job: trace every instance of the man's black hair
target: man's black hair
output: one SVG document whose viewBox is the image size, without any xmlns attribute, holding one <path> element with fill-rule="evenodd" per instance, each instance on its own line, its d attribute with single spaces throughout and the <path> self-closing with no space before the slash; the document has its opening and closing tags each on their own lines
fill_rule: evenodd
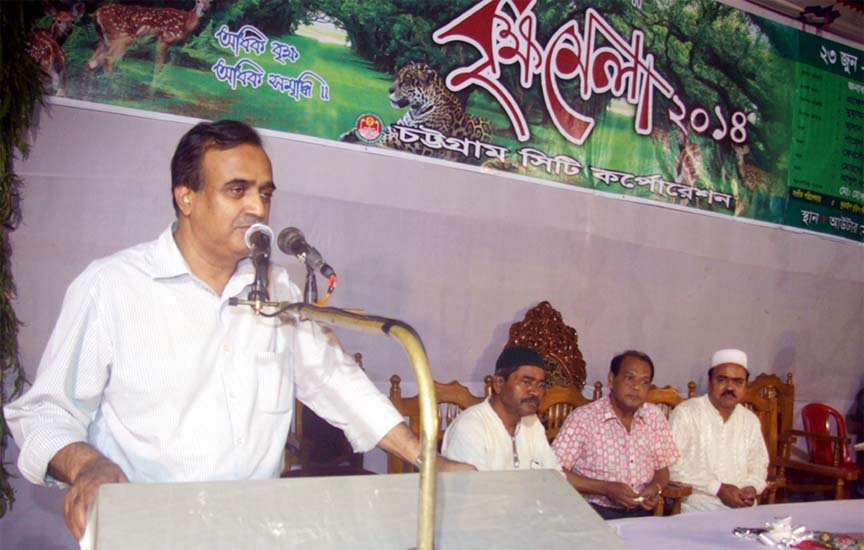
<svg viewBox="0 0 864 550">
<path fill-rule="evenodd" d="M 649 365 L 651 374 L 650 375 L 651 382 L 653 381 L 654 373 L 654 365 L 652 360 L 646 353 L 635 350 L 627 350 L 613 357 L 610 366 L 610 370 L 617 378 L 621 365 L 626 357 L 632 357 L 644 361 Z"/>
</svg>

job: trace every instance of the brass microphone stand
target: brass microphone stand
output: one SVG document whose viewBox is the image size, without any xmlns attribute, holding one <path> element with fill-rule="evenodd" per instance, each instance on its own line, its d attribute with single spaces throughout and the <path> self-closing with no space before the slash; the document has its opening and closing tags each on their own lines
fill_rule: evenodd
<svg viewBox="0 0 864 550">
<path fill-rule="evenodd" d="M 417 550 L 433 550 L 436 483 L 436 469 L 438 421 L 433 381 L 426 353 L 418 334 L 410 325 L 398 320 L 358 313 L 336 308 L 315 306 L 307 303 L 274 302 L 257 300 L 243 300 L 232 298 L 229 305 L 250 305 L 257 314 L 269 317 L 278 316 L 282 319 L 294 315 L 331 325 L 345 327 L 369 333 L 391 336 L 402 345 L 409 357 L 417 380 L 420 413 L 422 457 L 420 468 L 420 490 L 418 510 Z M 272 309 L 272 312 L 265 312 L 263 308 Z"/>
</svg>

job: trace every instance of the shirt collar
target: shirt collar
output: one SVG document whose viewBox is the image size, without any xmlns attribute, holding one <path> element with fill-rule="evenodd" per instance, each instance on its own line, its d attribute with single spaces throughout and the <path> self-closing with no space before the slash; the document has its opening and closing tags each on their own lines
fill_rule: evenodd
<svg viewBox="0 0 864 550">
<path fill-rule="evenodd" d="M 727 423 L 739 414 L 741 410 L 746 408 L 740 403 L 736 403 L 733 409 L 728 418 L 729 419 L 724 420 L 721 413 L 712 403 L 708 394 L 704 394 L 704 406 L 710 411 L 712 411 L 713 415 L 722 423 Z"/>
<path fill-rule="evenodd" d="M 178 223 L 174 222 L 157 239 L 156 246 L 151 256 L 150 269 L 150 276 L 154 279 L 167 279 L 187 275 L 194 278 L 188 264 L 176 243 L 174 236 Z M 238 263 L 225 290 L 238 292 L 254 281 L 254 268 L 249 259 L 245 258 Z"/>
<path fill-rule="evenodd" d="M 611 404 L 611 396 L 607 396 L 603 400 L 602 420 L 605 422 L 614 419 L 619 420 Z M 636 419 L 643 423 L 645 422 L 645 402 L 636 411 L 634 414 L 634 419 Z"/>
<path fill-rule="evenodd" d="M 530 415 L 525 417 L 521 417 L 515 428 L 513 436 L 510 436 L 508 431 L 501 418 L 492 406 L 491 403 L 491 396 L 487 396 L 485 399 L 485 402 L 489 409 L 491 413 L 500 425 L 502 430 L 506 433 L 508 437 L 516 437 L 518 436 L 522 426 L 530 416 L 537 416 L 535 415 Z"/>
<path fill-rule="evenodd" d="M 183 275 L 192 275 L 187 263 L 176 243 L 173 235 L 176 228 L 176 222 L 174 222 L 161 234 L 157 240 L 155 248 L 150 259 L 150 274 L 153 279 L 171 278 Z"/>
</svg>

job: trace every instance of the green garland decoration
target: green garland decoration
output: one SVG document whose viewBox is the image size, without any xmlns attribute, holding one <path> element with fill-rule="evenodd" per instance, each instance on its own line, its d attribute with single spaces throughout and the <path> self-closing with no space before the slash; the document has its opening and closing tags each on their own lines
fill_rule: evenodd
<svg viewBox="0 0 864 550">
<path fill-rule="evenodd" d="M 18 352 L 17 334 L 20 323 L 12 306 L 16 294 L 11 265 L 10 233 L 16 229 L 21 219 L 19 204 L 22 181 L 15 173 L 13 163 L 16 150 L 22 155 L 27 155 L 28 145 L 26 139 L 32 123 L 37 103 L 44 104 L 41 69 L 25 52 L 26 35 L 31 22 L 26 15 L 25 2 L 10 2 L 3 0 L 0 4 L 0 139 L 0 224 L 0 317 L 0 518 L 12 507 L 14 496 L 5 459 L 6 450 L 11 438 L 1 406 L 20 394 L 27 383 Z"/>
</svg>

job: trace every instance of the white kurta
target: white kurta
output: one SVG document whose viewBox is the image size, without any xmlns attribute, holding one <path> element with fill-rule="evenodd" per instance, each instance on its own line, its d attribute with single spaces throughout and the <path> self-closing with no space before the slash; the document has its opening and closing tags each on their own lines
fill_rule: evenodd
<svg viewBox="0 0 864 550">
<path fill-rule="evenodd" d="M 482 402 L 468 408 L 458 415 L 446 431 L 442 446 L 442 454 L 447 458 L 471 464 L 481 471 L 537 469 L 550 469 L 561 470 L 560 463 L 551 448 L 546 437 L 545 429 L 536 415 L 522 417 L 516 429 L 515 437 L 516 455 L 518 459 L 518 466 L 514 465 L 513 438 L 508 432 L 501 419 L 491 406 L 488 398 Z"/>
<path fill-rule="evenodd" d="M 693 485 L 693 494 L 682 502 L 682 511 L 711 510 L 726 507 L 716 495 L 722 483 L 730 484 L 740 488 L 751 486 L 760 494 L 765 488 L 769 458 L 762 433 L 760 423 L 755 414 L 738 404 L 726 422 L 706 395 L 681 402 L 671 413 L 669 423 L 677 447 L 681 454 L 681 459 L 670 468 L 671 479 Z"/>
<path fill-rule="evenodd" d="M 24 396 L 4 407 L 6 418 L 20 450 L 18 465 L 22 474 L 33 483 L 45 483 L 47 464 L 60 449 L 74 442 L 87 441 L 119 466 L 132 482 L 194 481 L 277 477 L 279 472 L 296 396 L 322 417 L 344 430 L 356 451 L 371 449 L 402 417 L 324 329 L 308 320 L 289 324 L 255 315 L 250 308 L 229 306 L 230 296 L 245 297 L 255 273 L 248 259 L 241 262 L 220 296 L 190 272 L 169 228 L 157 239 L 92 263 L 70 286 L 32 387 Z M 299 301 L 301 294 L 282 267 L 272 266 L 271 295 L 274 300 Z"/>
</svg>

